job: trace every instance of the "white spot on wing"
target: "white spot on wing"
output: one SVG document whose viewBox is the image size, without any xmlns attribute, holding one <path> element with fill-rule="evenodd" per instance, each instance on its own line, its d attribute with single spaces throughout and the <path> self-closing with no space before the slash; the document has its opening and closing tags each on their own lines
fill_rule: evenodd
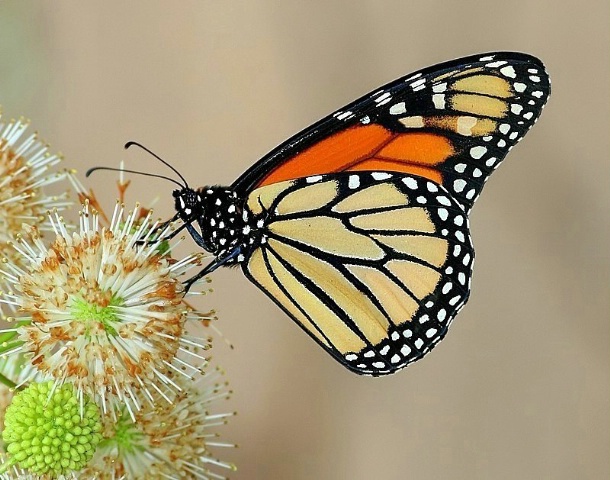
<svg viewBox="0 0 610 480">
<path fill-rule="evenodd" d="M 322 178 L 322 176 L 321 175 L 318 175 L 314 176 L 306 177 L 306 183 L 314 183 L 319 182 Z"/>
<path fill-rule="evenodd" d="M 415 74 L 405 79 L 406 82 L 416 79 L 422 76 L 422 72 Z"/>
<path fill-rule="evenodd" d="M 344 112 L 336 112 L 339 114 L 336 114 L 336 118 L 340 120 L 344 120 L 353 116 L 353 114 L 351 111 L 348 111 Z"/>
<path fill-rule="evenodd" d="M 492 68 L 496 68 L 504 65 L 508 63 L 505 61 L 497 61 L 492 63 L 486 64 L 486 67 Z"/>
<path fill-rule="evenodd" d="M 513 84 L 515 91 L 516 91 L 520 93 L 524 92 L 526 89 L 526 84 L 520 82 L 516 82 Z"/>
<path fill-rule="evenodd" d="M 406 113 L 406 107 L 405 102 L 401 102 L 391 106 L 389 110 L 390 114 L 394 115 L 398 115 Z"/>
<path fill-rule="evenodd" d="M 480 159 L 487 152 L 487 148 L 483 146 L 475 146 L 470 149 L 470 154 L 473 159 Z"/>
<path fill-rule="evenodd" d="M 378 105 L 382 105 L 389 102 L 391 98 L 391 94 L 388 92 L 386 92 L 381 95 L 374 100 Z"/>
<path fill-rule="evenodd" d="M 406 177 L 408 178 L 403 178 L 402 182 L 409 188 L 415 190 L 419 187 L 418 186 L 417 182 L 414 178 L 410 177 Z"/>
<path fill-rule="evenodd" d="M 507 77 L 512 78 L 516 78 L 516 73 L 513 67 L 514 66 L 507 66 L 500 69 L 500 73 Z"/>
<path fill-rule="evenodd" d="M 466 185 L 466 181 L 462 179 L 458 179 L 453 182 L 454 190 L 459 193 L 463 191 Z"/>
<path fill-rule="evenodd" d="M 443 94 L 434 94 L 432 97 L 433 102 L 436 109 L 445 109 L 446 104 L 445 101 L 445 95 Z"/>
<path fill-rule="evenodd" d="M 386 172 L 372 172 L 371 175 L 373 179 L 378 180 L 385 180 L 392 177 L 392 175 Z"/>
<path fill-rule="evenodd" d="M 358 175 L 350 175 L 349 178 L 348 183 L 348 187 L 351 189 L 355 189 L 359 187 L 360 183 L 360 179 Z"/>
<path fill-rule="evenodd" d="M 441 83 L 436 85 L 435 84 L 432 88 L 432 91 L 435 93 L 442 93 L 446 91 L 447 85 L 446 83 Z"/>
<path fill-rule="evenodd" d="M 515 114 L 520 114 L 523 109 L 522 105 L 518 104 L 511 104 L 511 112 Z"/>
<path fill-rule="evenodd" d="M 467 136 L 472 136 L 472 128 L 476 125 L 478 120 L 474 117 L 468 116 L 459 116 L 457 120 L 457 132 L 462 135 Z"/>
</svg>

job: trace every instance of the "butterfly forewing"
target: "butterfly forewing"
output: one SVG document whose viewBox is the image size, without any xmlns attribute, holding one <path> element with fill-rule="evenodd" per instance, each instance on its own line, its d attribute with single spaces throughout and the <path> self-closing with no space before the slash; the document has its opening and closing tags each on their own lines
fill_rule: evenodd
<svg viewBox="0 0 610 480">
<path fill-rule="evenodd" d="M 519 141 L 538 118 L 550 92 L 549 80 L 542 63 L 534 57 L 517 53 L 494 53 L 469 57 L 438 65 L 404 77 L 376 90 L 320 121 L 281 145 L 248 170 L 234 185 L 235 190 L 247 192 L 256 187 L 307 176 L 345 171 L 391 171 L 420 176 L 443 185 L 465 210 L 469 210 L 489 176 L 513 146 Z"/>
<path fill-rule="evenodd" d="M 467 300 L 473 257 L 467 218 L 462 208 L 443 187 L 422 177 L 388 172 L 347 172 L 285 181 L 258 188 L 249 195 L 247 204 L 252 214 L 265 218 L 260 233 L 260 245 L 243 263 L 246 275 L 327 350 L 350 369 L 360 373 L 378 375 L 390 373 L 423 356 L 444 336 L 450 322 Z"/>
</svg>

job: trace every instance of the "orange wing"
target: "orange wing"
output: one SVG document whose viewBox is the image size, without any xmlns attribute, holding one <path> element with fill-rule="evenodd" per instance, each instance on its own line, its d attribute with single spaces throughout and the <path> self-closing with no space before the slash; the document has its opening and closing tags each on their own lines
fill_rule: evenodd
<svg viewBox="0 0 610 480">
<path fill-rule="evenodd" d="M 319 142 L 308 149 L 280 165 L 262 180 L 258 187 L 274 183 L 323 173 L 370 170 L 403 172 L 425 177 L 438 183 L 442 182 L 441 173 L 433 167 L 444 161 L 455 152 L 451 143 L 446 137 L 433 133 L 394 133 L 380 125 L 368 125 L 351 127 Z"/>
<path fill-rule="evenodd" d="M 424 177 L 444 186 L 464 208 L 467 212 L 478 196 L 485 182 L 509 151 L 525 134 L 537 119 L 550 92 L 549 81 L 541 61 L 528 55 L 516 53 L 496 53 L 466 58 L 429 68 L 395 81 L 360 99 L 320 121 L 281 145 L 248 170 L 233 186 L 238 193 L 246 194 L 256 188 L 283 181 L 318 175 L 351 171 L 384 171 L 404 173 Z"/>
</svg>

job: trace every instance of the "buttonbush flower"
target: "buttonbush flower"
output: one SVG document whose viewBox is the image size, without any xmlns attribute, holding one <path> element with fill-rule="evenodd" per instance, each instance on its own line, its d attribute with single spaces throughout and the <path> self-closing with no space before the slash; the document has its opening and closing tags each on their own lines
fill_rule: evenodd
<svg viewBox="0 0 610 480">
<path fill-rule="evenodd" d="M 236 467 L 216 457 L 217 449 L 236 445 L 218 441 L 215 429 L 235 413 L 218 413 L 216 403 L 231 396 L 221 371 L 211 369 L 206 353 L 211 344 L 210 330 L 217 332 L 215 310 L 201 311 L 189 302 L 189 297 L 211 293 L 205 278 L 185 296 L 182 281 L 194 274 L 204 258 L 202 253 L 173 259 L 178 240 L 166 240 L 173 226 L 152 221 L 152 211 L 138 206 L 127 214 L 122 206 L 129 183 L 121 175 L 117 185 L 120 199 L 112 215 L 105 215 L 93 190 L 85 188 L 72 170 L 57 171 L 60 156 L 48 154 L 48 147 L 32 135 L 21 141 L 28 124 L 22 120 L 3 123 L 0 118 L 0 319 L 10 323 L 0 326 L 0 429 L 4 442 L 0 442 L 0 480 L 157 479 L 222 479 Z M 66 194 L 51 195 L 60 179 L 70 181 L 83 208 L 75 225 L 59 215 L 73 206 Z"/>
<path fill-rule="evenodd" d="M 235 471 L 234 465 L 218 459 L 211 451 L 225 447 L 234 447 L 235 445 L 217 441 L 215 428 L 224 424 L 235 413 L 214 413 L 210 411 L 217 402 L 229 398 L 230 392 L 222 379 L 220 370 L 208 372 L 206 368 L 201 370 L 201 378 L 196 382 L 174 373 L 169 374 L 182 390 L 169 390 L 163 393 L 170 401 L 163 401 L 159 398 L 151 404 L 145 405 L 136 415 L 135 421 L 128 415 L 119 416 L 116 422 L 107 422 L 104 437 L 89 467 L 82 472 L 85 478 L 112 479 L 122 478 L 135 479 L 225 479 L 220 470 Z M 158 391 L 155 396 L 162 395 Z"/>
<path fill-rule="evenodd" d="M 46 222 L 46 212 L 52 209 L 61 210 L 68 207 L 67 194 L 48 195 L 44 188 L 66 178 L 66 172 L 58 172 L 55 167 L 61 160 L 60 156 L 49 153 L 47 145 L 40 141 L 35 133 L 28 136 L 23 140 L 22 138 L 28 127 L 28 123 L 22 119 L 5 122 L 0 117 L 0 258 L 9 256 L 14 262 L 19 262 L 20 258 L 7 244 L 21 229 L 22 223 L 37 225 L 40 230 L 48 230 L 50 226 Z M 0 277 L 0 291 L 6 287 Z"/>
<path fill-rule="evenodd" d="M 44 244 L 36 227 L 25 226 L 25 233 L 13 246 L 21 256 L 19 264 L 5 261 L 1 271 L 13 289 L 3 297 L 19 311 L 19 342 L 13 351 L 27 354 L 38 371 L 60 383 L 68 382 L 100 402 L 104 412 L 109 408 L 127 409 L 131 416 L 153 392 L 174 385 L 167 373 L 184 368 L 193 372 L 198 370 L 185 361 L 175 358 L 178 351 L 188 352 L 192 359 L 205 360 L 203 356 L 193 352 L 193 346 L 208 348 L 201 340 L 187 336 L 184 328 L 189 308 L 184 304 L 181 278 L 189 269 L 200 264 L 200 257 L 193 254 L 177 262 L 157 250 L 161 242 L 152 238 L 157 224 L 151 224 L 150 214 L 136 228 L 137 209 L 124 217 L 123 208 L 117 205 L 109 228 L 101 227 L 97 213 L 90 213 L 87 205 L 81 214 L 78 232 L 69 233 L 59 216 L 51 216 L 51 223 L 57 235 L 49 248 Z"/>
</svg>

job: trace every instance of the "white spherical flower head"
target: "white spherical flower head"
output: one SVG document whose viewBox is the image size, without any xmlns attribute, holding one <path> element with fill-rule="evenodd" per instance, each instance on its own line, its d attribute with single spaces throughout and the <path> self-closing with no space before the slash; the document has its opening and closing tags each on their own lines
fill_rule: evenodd
<svg viewBox="0 0 610 480">
<path fill-rule="evenodd" d="M 38 225 L 41 230 L 49 229 L 50 225 L 46 221 L 46 212 L 52 209 L 63 209 L 70 205 L 65 194 L 55 196 L 45 193 L 46 187 L 66 178 L 66 172 L 59 172 L 54 168 L 62 159 L 57 155 L 50 154 L 47 145 L 40 141 L 35 133 L 24 137 L 29 123 L 22 119 L 5 122 L 0 117 L 0 257 L 10 257 L 15 263 L 21 259 L 7 244 L 21 229 L 22 223 L 26 222 L 31 225 Z M 5 289 L 5 285 L 0 277 L 0 289 Z"/>
<path fill-rule="evenodd" d="M 96 213 L 89 214 L 87 207 L 82 211 L 79 232 L 69 233 L 58 216 L 51 220 L 57 234 L 55 241 L 48 247 L 40 240 L 36 227 L 27 227 L 25 236 L 14 246 L 23 258 L 26 268 L 5 261 L 3 272 L 15 290 L 5 295 L 5 302 L 12 302 L 19 312 L 19 340 L 24 343 L 16 348 L 31 356 L 31 362 L 39 372 L 60 382 L 70 382 L 83 392 L 94 397 L 106 412 L 108 404 L 115 410 L 126 407 L 132 415 L 141 408 L 142 402 L 152 398 L 151 392 L 176 385 L 168 375 L 169 370 L 184 370 L 184 361 L 177 367 L 173 364 L 177 351 L 187 349 L 193 342 L 183 335 L 188 309 L 183 300 L 181 276 L 192 267 L 201 263 L 199 257 L 193 255 L 177 262 L 161 252 L 163 243 L 159 238 L 168 232 L 156 232 L 156 224 L 151 224 L 149 214 L 140 225 L 135 225 L 136 212 L 131 212 L 123 222 L 123 207 L 116 206 L 110 228 L 100 227 Z"/>
<path fill-rule="evenodd" d="M 134 422 L 128 415 L 118 416 L 117 421 L 107 421 L 104 430 L 105 439 L 86 469 L 81 472 L 83 478 L 93 478 L 104 480 L 127 478 L 136 480 L 153 479 L 226 479 L 225 474 L 235 470 L 235 465 L 222 459 L 227 447 L 236 447 L 232 444 L 218 440 L 217 428 L 225 425 L 235 412 L 223 412 L 222 403 L 231 396 L 220 370 L 210 369 L 208 364 L 203 364 L 199 375 L 194 379 L 187 379 L 181 375 L 169 374 L 181 389 L 163 392 L 171 401 L 165 402 L 159 398 L 152 404 L 145 404 L 137 414 Z M 157 392 L 152 397 L 158 397 L 161 393 Z"/>
</svg>

